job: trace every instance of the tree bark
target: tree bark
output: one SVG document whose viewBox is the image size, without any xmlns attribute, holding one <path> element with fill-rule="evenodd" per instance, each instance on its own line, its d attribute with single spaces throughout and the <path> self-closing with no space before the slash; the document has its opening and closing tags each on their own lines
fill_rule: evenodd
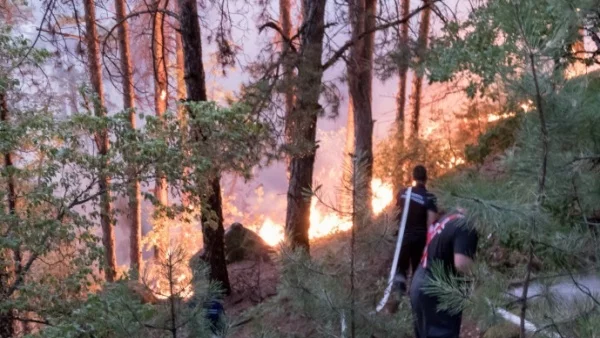
<svg viewBox="0 0 600 338">
<path fill-rule="evenodd" d="M 311 187 L 312 183 L 316 146 L 316 140 L 317 118 L 322 109 L 319 103 L 319 97 L 321 92 L 323 68 L 321 64 L 325 26 L 324 21 L 326 0 L 303 0 L 302 4 L 303 12 L 303 18 L 298 65 L 298 78 L 296 92 L 296 101 L 289 118 L 288 130 L 290 130 L 290 158 L 289 169 L 290 177 L 287 196 L 286 229 L 286 235 L 292 248 L 302 248 L 309 252 L 310 207 L 312 198 L 304 196 L 303 190 Z"/>
<path fill-rule="evenodd" d="M 290 117 L 294 104 L 294 86 L 293 82 L 294 76 L 294 67 L 293 60 L 290 54 L 290 47 L 289 42 L 291 37 L 292 27 L 290 9 L 291 7 L 290 0 L 279 0 L 281 31 L 282 35 L 281 40 L 283 59 L 283 86 L 285 105 L 284 119 L 285 127 L 285 136 L 286 142 L 290 142 L 290 132 L 288 128 L 291 124 L 287 122 Z"/>
<path fill-rule="evenodd" d="M 120 66 L 123 77 L 123 108 L 128 111 L 130 127 L 133 132 L 136 128 L 135 95 L 133 81 L 133 70 L 131 62 L 131 58 L 129 40 L 129 31 L 128 22 L 124 19 L 126 16 L 126 0 L 115 0 L 116 16 L 117 22 L 123 22 L 118 28 L 118 39 L 120 54 Z M 131 166 L 129 175 L 132 181 L 128 188 L 129 199 L 130 243 L 130 266 L 133 278 L 139 278 L 142 267 L 141 240 L 142 234 L 141 227 L 141 198 L 140 185 L 135 166 Z"/>
<path fill-rule="evenodd" d="M 5 300 L 11 296 L 5 292 L 9 289 L 9 283 L 14 277 L 15 270 L 12 265 L 20 265 L 20 254 L 9 249 L 4 249 L 0 254 L 0 259 L 5 262 L 0 271 L 0 300 Z M 13 165 L 12 154 L 8 152 L 4 154 L 4 167 L 8 175 L 7 182 L 7 201 L 9 214 L 16 214 L 16 192 L 14 180 L 9 173 Z M 14 334 L 14 324 L 12 316 L 14 312 L 11 308 L 0 312 L 0 337 L 12 337 Z M 9 120 L 9 114 L 7 101 L 5 92 L 0 90 L 0 121 L 7 124 Z M 10 233 L 11 224 L 8 224 L 7 233 Z"/>
<path fill-rule="evenodd" d="M 416 71 L 413 78 L 412 91 L 410 99 L 411 115 L 411 119 L 409 131 L 409 142 L 414 142 L 419 137 L 419 126 L 423 78 L 422 72 Z M 427 6 L 421 13 L 421 18 L 419 28 L 418 38 L 415 52 L 418 64 L 422 61 L 422 60 L 427 48 L 430 23 L 431 6 Z M 428 4 L 431 0 L 424 0 L 424 4 Z"/>
<path fill-rule="evenodd" d="M 200 28 L 198 20 L 198 13 L 196 0 L 178 0 L 180 11 L 180 21 L 184 55 L 185 79 L 188 101 L 207 101 L 204 69 L 202 61 L 202 46 Z M 210 210 L 216 214 L 216 229 L 209 225 L 207 212 L 202 212 L 202 226 L 205 256 L 210 266 L 210 276 L 211 280 L 220 282 L 226 293 L 230 293 L 231 290 L 224 253 L 224 243 L 223 239 L 224 233 L 220 181 L 220 177 L 218 173 L 211 181 L 210 193 L 206 201 L 205 209 Z M 194 131 L 192 137 L 199 147 L 206 140 L 201 137 L 200 131 Z"/>
<path fill-rule="evenodd" d="M 399 66 L 399 88 L 397 96 L 396 130 L 399 138 L 403 139 L 406 101 L 406 100 L 408 65 L 408 58 L 403 58 Z M 400 25 L 400 48 L 403 54 L 407 56 L 410 54 L 408 43 L 409 35 L 409 22 L 405 22 Z M 410 0 L 402 0 L 400 13 L 400 17 L 406 17 L 409 15 L 410 7 Z"/>
<path fill-rule="evenodd" d="M 176 58 L 176 62 L 175 75 L 177 88 L 176 90 L 178 103 L 181 103 L 185 101 L 187 96 L 185 80 L 183 45 L 182 44 L 181 34 L 175 29 L 175 38 L 176 48 L 175 52 Z M 178 104 L 177 108 L 178 114 L 178 119 L 182 130 L 186 130 L 187 122 L 186 110 L 182 104 Z M 182 206 L 187 207 L 189 204 L 189 196 L 183 191 L 181 198 Z M 174 3 L 174 12 L 179 12 L 179 7 L 176 0 Z M 186 176 L 189 176 L 189 168 L 184 168 Z"/>
<path fill-rule="evenodd" d="M 350 49 L 350 59 L 348 67 L 348 76 L 350 103 L 354 113 L 354 147 L 356 159 L 354 169 L 354 194 L 358 197 L 353 200 L 353 210 L 359 215 L 358 219 L 364 222 L 369 218 L 372 195 L 370 184 L 372 177 L 372 166 L 373 162 L 372 145 L 373 124 L 372 115 L 372 73 L 374 38 L 374 31 L 356 42 Z M 353 38 L 357 38 L 367 32 L 372 31 L 375 27 L 376 0 L 353 0 L 350 4 L 350 14 Z"/>
<path fill-rule="evenodd" d="M 164 14 L 157 10 L 166 8 L 164 1 L 159 0 L 155 0 L 153 4 L 153 10 L 155 10 L 153 17 L 152 47 L 154 76 L 154 90 L 155 112 L 157 118 L 162 119 L 167 109 L 168 90 L 167 85 L 167 77 L 166 54 L 164 22 L 165 21 Z M 161 215 L 154 219 L 158 237 L 157 242 L 154 248 L 154 255 L 156 259 L 165 258 L 165 250 L 168 245 L 167 236 L 168 238 L 167 224 L 165 218 Z M 161 206 L 168 206 L 168 190 L 166 178 L 163 173 L 157 171 L 154 194 L 157 201 Z"/>
<path fill-rule="evenodd" d="M 110 282 L 114 281 L 116 276 L 116 262 L 115 239 L 114 229 L 112 225 L 112 215 L 110 187 L 110 177 L 104 172 L 104 168 L 108 165 L 106 158 L 109 148 L 108 130 L 104 129 L 96 134 L 96 143 L 99 150 L 99 155 L 104 158 L 100 170 L 99 190 L 103 192 L 100 203 L 100 220 L 102 229 L 106 268 L 105 273 L 106 280 Z M 86 30 L 86 39 L 89 71 L 90 75 L 90 79 L 94 95 L 94 112 L 97 117 L 106 117 L 104 101 L 104 92 L 102 82 L 102 78 L 95 11 L 95 0 L 85 0 L 84 3 Z"/>
</svg>

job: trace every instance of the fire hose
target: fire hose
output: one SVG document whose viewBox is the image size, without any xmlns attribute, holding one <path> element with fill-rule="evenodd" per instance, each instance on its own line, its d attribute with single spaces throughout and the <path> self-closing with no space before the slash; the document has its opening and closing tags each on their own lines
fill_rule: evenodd
<svg viewBox="0 0 600 338">
<path fill-rule="evenodd" d="M 406 192 L 405 201 L 400 225 L 400 229 L 398 235 L 394 257 L 387 286 L 385 290 L 383 298 L 381 299 L 376 308 L 376 312 L 380 312 L 386 304 L 392 291 L 393 284 L 396 273 L 397 267 L 398 262 L 402 244 L 404 234 L 406 226 L 409 205 L 412 194 L 412 187 L 409 187 Z"/>
</svg>

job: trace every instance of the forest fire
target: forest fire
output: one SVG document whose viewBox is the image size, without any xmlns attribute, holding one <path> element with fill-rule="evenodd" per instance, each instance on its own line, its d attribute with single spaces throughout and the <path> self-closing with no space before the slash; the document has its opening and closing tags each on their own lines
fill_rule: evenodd
<svg viewBox="0 0 600 338">
<path fill-rule="evenodd" d="M 493 122 L 513 117 L 517 114 L 513 113 L 504 113 L 502 114 L 488 114 L 487 122 Z"/>
<path fill-rule="evenodd" d="M 318 207 L 318 201 L 313 198 L 311 209 L 309 237 L 312 239 L 328 236 L 337 232 L 348 230 L 353 226 L 348 216 L 338 214 L 335 210 L 330 210 L 325 214 L 322 209 Z M 393 190 L 391 185 L 382 181 L 381 179 L 375 178 L 371 183 L 373 193 L 372 204 L 372 210 L 374 214 L 379 214 L 393 201 Z M 258 227 L 258 233 L 265 241 L 269 245 L 274 246 L 284 240 L 284 228 L 283 224 L 277 224 L 272 219 L 267 217 L 261 226 Z"/>
</svg>

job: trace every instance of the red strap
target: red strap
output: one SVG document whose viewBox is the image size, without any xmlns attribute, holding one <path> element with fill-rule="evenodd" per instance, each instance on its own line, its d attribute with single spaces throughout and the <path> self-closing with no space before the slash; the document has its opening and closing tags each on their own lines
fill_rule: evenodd
<svg viewBox="0 0 600 338">
<path fill-rule="evenodd" d="M 444 229 L 447 223 L 453 220 L 464 217 L 465 216 L 459 213 L 455 213 L 450 215 L 446 217 L 440 222 L 434 224 L 428 229 L 426 245 L 425 246 L 421 261 L 423 268 L 427 268 L 427 258 L 428 256 L 427 249 L 432 239 Z"/>
</svg>

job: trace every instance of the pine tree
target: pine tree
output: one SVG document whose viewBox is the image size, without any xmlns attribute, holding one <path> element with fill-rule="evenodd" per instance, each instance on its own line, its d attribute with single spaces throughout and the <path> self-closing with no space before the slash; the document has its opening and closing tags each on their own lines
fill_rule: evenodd
<svg viewBox="0 0 600 338">
<path fill-rule="evenodd" d="M 372 150 L 373 129 L 372 110 L 372 75 L 373 53 L 376 19 L 376 1 L 368 0 L 359 0 L 351 3 L 349 10 L 350 20 L 352 28 L 352 37 L 357 40 L 350 49 L 350 60 L 348 65 L 349 93 L 349 102 L 352 106 L 354 133 L 354 151 L 366 164 L 360 167 L 367 171 L 359 176 L 365 181 L 352 180 L 358 185 L 354 189 L 359 190 L 364 199 L 352 201 L 355 203 L 363 203 L 365 206 L 355 206 L 356 209 L 367 210 L 371 203 L 371 187 L 373 155 Z"/>
<path fill-rule="evenodd" d="M 404 128 L 406 101 L 408 67 L 408 58 L 406 57 L 400 62 L 402 62 L 399 66 L 399 87 L 397 95 L 397 100 L 396 129 L 401 138 L 404 138 Z M 400 43 L 401 55 L 409 55 L 409 23 L 405 22 L 400 25 Z M 400 16 L 404 17 L 408 16 L 410 9 L 410 0 L 401 0 Z"/>
<path fill-rule="evenodd" d="M 126 0 L 115 0 L 116 15 L 116 19 L 120 24 L 118 28 L 118 36 L 120 55 L 120 65 L 123 81 L 123 107 L 128 113 L 130 126 L 132 130 L 136 130 L 135 98 L 135 94 L 133 82 L 133 70 L 131 62 L 129 31 L 129 23 L 125 20 L 126 14 Z M 138 277 L 142 267 L 141 244 L 142 231 L 141 217 L 140 184 L 136 172 L 136 168 L 132 165 L 130 175 L 132 181 L 128 190 L 129 200 L 130 242 L 130 260 L 132 268 L 132 274 Z"/>
<path fill-rule="evenodd" d="M 228 294 L 231 290 L 227 270 L 224 252 L 224 245 L 223 238 L 224 234 L 220 178 L 220 172 L 212 173 L 213 177 L 203 202 L 202 219 L 202 226 L 206 258 L 209 263 L 211 280 L 220 282 Z M 185 78 L 188 98 L 189 102 L 202 102 L 207 100 L 204 68 L 202 62 L 202 49 L 200 29 L 197 17 L 198 12 L 196 2 L 189 0 L 179 0 L 181 33 L 184 50 Z M 193 141 L 200 147 L 205 140 L 202 129 L 192 130 Z M 193 116 L 194 112 L 190 110 L 190 120 L 200 117 Z"/>
<path fill-rule="evenodd" d="M 502 160 L 495 163 L 504 173 L 491 178 L 477 173 L 450 178 L 441 186 L 445 204 L 466 206 L 484 238 L 483 248 L 493 247 L 496 253 L 482 252 L 482 263 L 475 280 L 475 294 L 470 299 L 468 290 L 462 289 L 453 281 L 436 277 L 431 291 L 445 300 L 443 307 L 450 309 L 469 307 L 471 315 L 488 323 L 498 321 L 497 308 L 505 307 L 519 316 L 518 329 L 520 337 L 529 337 L 528 322 L 532 322 L 543 334 L 550 336 L 587 336 L 599 327 L 592 323 L 598 316 L 598 297 L 591 292 L 578 275 L 587 271 L 598 271 L 598 242 L 588 219 L 597 212 L 597 175 L 598 133 L 590 131 L 590 126 L 598 123 L 597 106 L 599 102 L 597 73 L 570 79 L 565 76 L 565 70 L 575 60 L 570 57 L 571 47 L 579 38 L 578 29 L 594 23 L 584 8 L 590 8 L 590 2 L 585 0 L 574 3 L 505 0 L 490 2 L 474 9 L 466 21 L 448 21 L 444 36 L 434 41 L 432 57 L 428 61 L 431 78 L 436 81 L 449 81 L 467 71 L 469 83 L 466 89 L 468 95 L 488 95 L 494 87 L 504 89 L 504 106 L 518 115 L 514 142 L 504 151 Z M 570 303 L 564 299 L 556 285 L 574 288 L 578 294 Z M 501 266 L 494 261 L 508 249 L 519 259 Z M 508 291 L 511 296 L 506 296 L 506 284 L 519 287 Z"/>
<path fill-rule="evenodd" d="M 285 126 L 286 130 L 285 132 L 286 142 L 289 142 L 289 136 L 290 132 L 287 128 L 292 125 L 286 121 L 288 119 L 294 107 L 294 88 L 293 81 L 294 75 L 293 60 L 291 52 L 292 23 L 291 18 L 291 4 L 290 0 L 279 0 L 279 6 L 280 14 L 282 55 L 286 55 L 283 59 L 284 65 L 284 74 L 283 78 L 284 88 L 284 103 L 285 101 L 284 114 Z"/>
<path fill-rule="evenodd" d="M 414 74 L 412 86 L 412 92 L 410 98 L 410 122 L 408 140 L 411 143 L 418 139 L 419 135 L 420 114 L 421 108 L 421 101 L 423 81 L 423 73 L 417 69 Z M 420 63 L 424 57 L 428 45 L 431 7 L 427 6 L 421 13 L 418 35 L 415 52 L 418 64 Z M 424 4 L 429 4 L 431 0 L 424 0 Z"/>
<path fill-rule="evenodd" d="M 167 109 L 168 96 L 166 43 L 165 34 L 165 15 L 161 12 L 165 7 L 164 1 L 156 0 L 152 5 L 153 14 L 152 37 L 152 54 L 154 74 L 154 103 L 156 116 L 160 119 L 165 113 Z M 164 255 L 168 246 L 168 239 L 165 244 L 165 237 L 169 237 L 166 225 L 166 218 L 160 210 L 155 215 L 154 224 L 157 231 L 157 243 L 154 248 L 154 253 L 155 259 Z M 155 184 L 154 195 L 158 206 L 163 207 L 168 206 L 168 189 L 166 179 L 162 173 L 158 170 Z"/>
<path fill-rule="evenodd" d="M 287 198 L 288 202 L 285 227 L 287 236 L 293 246 L 309 250 L 310 207 L 311 203 L 310 198 L 306 198 L 304 190 L 312 186 L 313 170 L 316 148 L 316 137 L 317 119 L 322 109 L 318 102 L 321 91 L 323 69 L 321 61 L 324 34 L 325 0 L 302 0 L 303 14 L 302 27 L 306 27 L 300 36 L 301 42 L 299 53 L 296 95 L 296 102 L 289 119 L 292 152 L 290 156 L 289 172 L 290 176 Z"/>
<path fill-rule="evenodd" d="M 104 90 L 102 82 L 102 74 L 100 60 L 100 53 L 98 43 L 98 36 L 96 24 L 95 4 L 94 0 L 86 0 L 84 2 L 86 29 L 86 39 L 89 72 L 94 96 L 93 101 L 94 112 L 98 117 L 102 117 L 106 116 L 104 100 Z M 103 235 L 103 243 L 105 251 L 105 272 L 106 280 L 110 282 L 114 281 L 116 277 L 116 260 L 115 237 L 112 219 L 113 217 L 112 213 L 110 187 L 110 178 L 106 173 L 102 173 L 99 182 L 99 189 L 103 194 L 101 198 L 100 208 L 101 208 L 100 216 Z M 106 130 L 98 132 L 95 139 L 99 154 L 104 166 L 108 165 L 106 158 L 110 147 L 108 133 Z"/>
</svg>

